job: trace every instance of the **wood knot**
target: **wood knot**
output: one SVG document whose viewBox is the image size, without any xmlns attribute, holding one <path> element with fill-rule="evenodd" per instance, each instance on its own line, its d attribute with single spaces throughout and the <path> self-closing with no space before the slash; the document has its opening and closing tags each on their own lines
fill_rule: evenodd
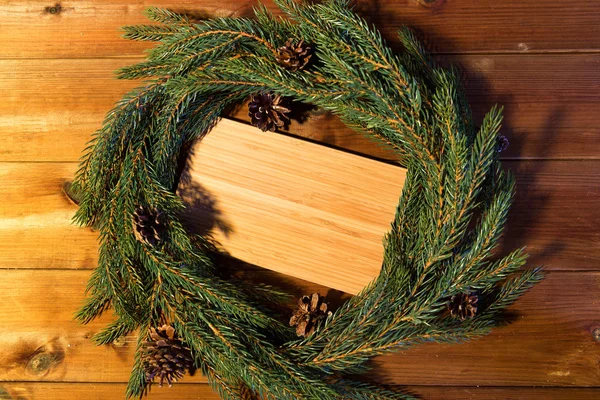
<svg viewBox="0 0 600 400">
<path fill-rule="evenodd" d="M 34 373 L 34 374 L 39 375 L 47 371 L 51 367 L 54 360 L 54 356 L 48 353 L 43 352 L 34 355 L 30 359 L 27 364 L 27 369 Z"/>
<path fill-rule="evenodd" d="M 0 400 L 12 400 L 14 399 L 10 393 L 5 389 L 2 387 L 0 387 Z"/>
<path fill-rule="evenodd" d="M 38 348 L 38 349 L 31 354 L 26 363 L 25 370 L 34 375 L 41 376 L 45 375 L 64 361 L 65 353 L 63 346 L 55 339 Z"/>
<path fill-rule="evenodd" d="M 51 6 L 45 7 L 45 12 L 48 14 L 57 15 L 61 13 L 62 9 L 62 7 L 60 3 L 57 3 L 53 6 Z"/>
</svg>

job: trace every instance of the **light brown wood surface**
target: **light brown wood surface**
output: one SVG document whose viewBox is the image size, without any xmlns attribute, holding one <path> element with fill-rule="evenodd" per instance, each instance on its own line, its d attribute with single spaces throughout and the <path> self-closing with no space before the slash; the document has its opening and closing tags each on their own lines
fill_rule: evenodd
<svg viewBox="0 0 600 400">
<path fill-rule="evenodd" d="M 427 345 L 380 359 L 372 378 L 393 384 L 412 385 L 407 389 L 425 399 L 600 399 L 600 357 L 593 333 L 600 325 L 600 189 L 600 147 L 598 121 L 600 106 L 600 2 L 594 0 L 550 1 L 518 0 L 437 0 L 427 8 L 415 0 L 357 0 L 357 9 L 381 30 L 386 40 L 397 50 L 396 28 L 405 23 L 416 29 L 441 62 L 459 64 L 477 121 L 495 102 L 505 105 L 504 133 L 512 144 L 502 156 L 518 178 L 517 194 L 501 251 L 527 245 L 531 256 L 529 266 L 544 264 L 550 277 L 513 306 L 511 323 L 488 336 L 464 345 Z M 0 293 L 0 399 L 121 399 L 132 358 L 128 340 L 119 347 L 95 348 L 88 338 L 110 319 L 110 315 L 83 328 L 70 320 L 82 297 L 86 280 L 97 259 L 96 233 L 69 225 L 74 209 L 60 192 L 63 182 L 72 177 L 81 150 L 116 99 L 140 82 L 113 81 L 113 69 L 139 61 L 150 44 L 121 40 L 121 25 L 147 22 L 140 11 L 150 5 L 217 15 L 248 15 L 256 0 L 181 0 L 132 2 L 121 0 L 61 1 L 61 13 L 50 14 L 44 10 L 58 2 L 33 0 L 0 0 L 0 145 Z M 391 153 L 342 126 L 335 116 L 314 114 L 307 123 L 290 125 L 289 132 L 328 145 L 391 160 Z M 334 306 L 348 295 L 255 267 L 241 265 L 239 274 L 250 281 L 277 284 L 298 295 L 316 290 L 327 294 Z M 150 399 L 216 399 L 198 375 L 169 390 L 153 390 Z M 247 122 L 243 109 L 235 117 Z M 268 8 L 275 9 L 272 0 L 264 0 Z"/>
<path fill-rule="evenodd" d="M 548 270 L 600 270 L 600 239 L 598 233 L 600 219 L 600 160 L 583 161 L 508 161 L 503 164 L 515 173 L 518 185 L 514 205 L 510 211 L 508 224 L 500 251 L 507 252 L 518 247 L 526 246 L 530 256 L 529 265 L 542 265 Z M 0 268 L 39 269 L 49 268 L 70 269 L 93 269 L 97 259 L 96 234 L 90 230 L 76 227 L 70 221 L 76 209 L 61 192 L 63 183 L 71 179 L 77 168 L 77 163 L 47 162 L 0 162 L 0 195 L 3 200 L 0 204 Z M 203 213 L 199 211 L 192 213 L 196 221 Z M 213 225 L 224 218 L 212 218 Z"/>
<path fill-rule="evenodd" d="M 61 192 L 64 183 L 72 179 L 77 168 L 76 163 L 0 163 L 0 192 L 2 199 L 0 206 L 0 267 L 7 269 L 19 268 L 24 269 L 90 269 L 95 267 L 98 255 L 97 233 L 73 225 L 71 220 L 77 208 Z"/>
<path fill-rule="evenodd" d="M 412 386 L 403 388 L 406 392 L 433 400 L 541 400 L 596 400 L 600 394 L 599 390 L 595 389 L 567 388 L 556 389 L 542 388 L 483 388 Z M 126 386 L 124 383 L 83 383 L 77 384 L 46 382 L 31 383 L 27 382 L 19 382 L 17 383 L 6 383 L 0 386 L 0 399 L 17 400 L 34 400 L 38 399 L 51 400 L 79 399 L 94 400 L 104 400 L 121 398 Z M 169 388 L 152 388 L 150 396 L 151 400 L 218 400 L 219 398 L 207 384 L 180 384 Z"/>
<path fill-rule="evenodd" d="M 464 344 L 428 344 L 376 359 L 376 368 L 369 374 L 372 379 L 389 384 L 412 385 L 431 385 L 498 386 L 595 386 L 600 378 L 598 366 L 600 350 L 593 336 L 594 329 L 600 328 L 600 291 L 594 290 L 600 283 L 600 272 L 551 272 L 545 281 L 528 293 L 510 309 L 509 326 L 498 328 L 490 335 Z M 90 271 L 25 270 L 1 270 L 0 275 L 0 293 L 4 293 L 0 308 L 3 321 L 0 342 L 0 380 L 75 382 L 126 382 L 131 367 L 135 337 L 131 336 L 116 345 L 97 347 L 88 339 L 111 320 L 110 313 L 87 326 L 81 326 L 72 320 L 73 312 L 83 303 L 85 287 Z M 253 281 L 279 282 L 296 295 L 317 291 L 327 295 L 335 305 L 339 304 L 340 293 L 306 281 L 287 278 L 269 270 L 250 271 Z M 206 381 L 197 375 L 184 381 Z M 36 357 L 44 357 L 47 363 L 35 362 Z"/>
<path fill-rule="evenodd" d="M 192 149 L 194 155 L 189 161 L 189 181 L 180 186 L 180 196 L 196 209 L 196 225 L 215 234 L 215 238 L 232 257 L 291 276 L 315 282 L 347 293 L 356 294 L 378 276 L 383 259 L 382 237 L 388 231 L 396 209 L 406 175 L 406 170 L 397 166 L 372 160 L 272 132 L 263 132 L 251 126 L 223 119 L 211 132 Z"/>
<path fill-rule="evenodd" d="M 594 389 L 568 388 L 499 388 L 410 386 L 403 388 L 406 392 L 432 400 L 560 400 L 596 400 L 600 394 L 600 390 Z M 39 399 L 50 400 L 80 399 L 93 400 L 104 400 L 121 398 L 126 386 L 124 383 L 83 383 L 77 384 L 46 382 L 31 383 L 20 382 L 16 383 L 7 383 L 0 385 L 0 399 L 15 400 L 35 400 Z M 207 384 L 180 384 L 172 387 L 152 388 L 149 399 L 156 400 L 218 400 L 219 398 Z"/>
<path fill-rule="evenodd" d="M 443 63 L 454 63 L 461 67 L 468 95 L 472 102 L 477 121 L 496 103 L 504 105 L 505 117 L 503 133 L 509 137 L 511 145 L 501 157 L 508 159 L 599 159 L 600 153 L 600 129 L 595 118 L 600 111 L 600 54 L 560 55 L 465 55 L 442 58 Z M 8 95 L 0 105 L 0 134 L 5 142 L 0 149 L 0 161 L 77 161 L 92 133 L 100 126 L 106 113 L 124 93 L 143 83 L 139 81 L 123 81 L 114 79 L 114 70 L 141 61 L 141 59 L 122 59 L 0 60 L 0 85 Z M 337 117 L 325 114 L 312 116 L 305 124 L 292 124 L 289 129 L 290 133 L 342 148 L 393 160 L 393 154 L 382 146 L 375 145 L 342 124 Z M 247 111 L 242 109 L 234 117 L 247 121 Z"/>
<path fill-rule="evenodd" d="M 598 17 L 600 5 L 596 0 L 545 1 L 527 0 L 508 0 L 500 2 L 496 0 L 393 0 L 354 0 L 356 7 L 370 22 L 375 23 L 393 46 L 398 46 L 397 30 L 400 25 L 409 25 L 424 33 L 431 50 L 442 53 L 483 52 L 504 52 L 527 53 L 533 52 L 598 51 L 600 47 Z M 122 0 L 94 0 L 61 2 L 61 13 L 49 14 L 45 8 L 56 4 L 52 1 L 32 0 L 4 1 L 0 11 L 0 42 L 12 44 L 2 49 L 4 58 L 89 58 L 135 56 L 151 46 L 147 43 L 128 42 L 120 37 L 120 26 L 147 22 L 142 13 L 148 6 L 160 6 L 204 15 L 231 16 L 249 16 L 257 2 L 253 0 L 151 0 L 141 2 L 130 2 Z M 264 0 L 264 4 L 277 14 L 281 14 L 272 0 Z M 433 3 L 429 8 L 422 4 Z"/>
</svg>

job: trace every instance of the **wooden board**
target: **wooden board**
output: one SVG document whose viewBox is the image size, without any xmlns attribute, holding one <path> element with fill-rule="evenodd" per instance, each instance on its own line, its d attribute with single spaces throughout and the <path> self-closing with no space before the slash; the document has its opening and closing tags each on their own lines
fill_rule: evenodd
<svg viewBox="0 0 600 400">
<path fill-rule="evenodd" d="M 496 329 L 491 335 L 463 344 L 426 344 L 392 355 L 379 358 L 368 378 L 392 384 L 409 385 L 445 385 L 524 386 L 528 385 L 551 386 L 597 386 L 600 381 L 600 372 L 597 365 L 600 355 L 600 347 L 591 333 L 600 326 L 600 290 L 600 272 L 551 272 L 544 282 L 534 288 L 510 309 L 512 317 L 510 325 Z M 112 319 L 110 314 L 87 326 L 80 326 L 72 320 L 73 313 L 82 302 L 89 271 L 50 270 L 0 270 L 0 293 L 4 294 L 0 307 L 2 326 L 0 340 L 0 380 L 76 382 L 126 382 L 130 372 L 135 338 L 130 337 L 117 346 L 97 347 L 88 339 Z M 339 293 L 302 280 L 291 280 L 268 270 L 249 270 L 256 281 L 288 283 L 287 289 L 296 295 L 317 291 L 327 295 L 333 302 L 332 308 L 339 304 Z M 48 355 L 52 361 L 45 367 L 34 371 L 32 360 L 37 354 Z M 185 380 L 185 382 L 206 381 L 200 375 Z"/>
<path fill-rule="evenodd" d="M 598 16 L 600 12 L 600 3 L 594 0 L 581 0 L 542 2 L 534 0 L 511 1 L 483 0 L 439 0 L 432 2 L 428 0 L 398 0 L 392 1 L 370 0 L 356 0 L 357 10 L 371 22 L 376 23 L 386 39 L 394 46 L 398 47 L 397 30 L 404 24 L 422 31 L 430 46 L 437 52 L 485 52 L 496 51 L 521 53 L 559 51 L 598 51 L 600 47 Z M 6 3 L 0 8 L 0 55 L 5 58 L 64 58 L 117 57 L 139 55 L 150 44 L 123 40 L 120 36 L 121 25 L 149 23 L 142 13 L 148 6 L 159 6 L 201 14 L 247 16 L 252 14 L 252 9 L 258 2 L 254 0 L 178 0 L 157 0 L 132 3 L 125 0 L 62 1 L 60 13 L 51 14 L 47 9 L 56 3 L 43 0 L 19 0 Z M 265 6 L 280 15 L 272 0 L 264 0 Z M 434 3 L 426 8 L 425 3 Z"/>
<path fill-rule="evenodd" d="M 412 386 L 400 388 L 407 392 L 431 400 L 522 400 L 597 400 L 600 395 L 600 389 L 588 388 L 495 388 L 473 387 L 442 387 Z M 95 400 L 118 399 L 122 398 L 126 385 L 122 383 L 61 383 L 47 382 L 29 383 L 19 382 L 17 383 L 6 383 L 0 386 L 0 399 L 7 400 L 54 400 L 77 399 Z M 212 390 L 208 384 L 178 384 L 170 388 L 152 387 L 149 399 L 154 400 L 217 400 L 221 399 Z"/>
<path fill-rule="evenodd" d="M 432 377 L 413 368 L 416 364 L 436 370 L 436 381 L 457 385 L 506 386 L 599 386 L 600 380 L 600 345 L 594 338 L 593 331 L 600 327 L 600 302 L 600 276 L 595 273 L 576 272 L 562 273 L 549 273 L 547 278 L 515 303 L 506 315 L 507 327 L 497 328 L 489 335 L 463 345 L 448 344 L 440 345 L 427 344 L 380 359 L 378 370 L 374 373 L 379 381 L 397 384 L 428 385 Z M 577 344 L 573 347 L 567 343 Z"/>
<path fill-rule="evenodd" d="M 72 224 L 72 218 L 77 208 L 66 197 L 62 192 L 62 185 L 73 178 L 78 165 L 73 163 L 0 163 L 0 195 L 2 199 L 0 203 L 0 268 L 46 269 L 51 268 L 68 269 L 95 268 L 98 256 L 97 234 L 89 229 L 80 228 Z"/>
<path fill-rule="evenodd" d="M 600 238 L 598 231 L 600 224 L 600 161 L 510 161 L 503 164 L 514 172 L 518 182 L 515 202 L 510 213 L 503 248 L 503 252 L 526 245 L 530 256 L 529 265 L 541 265 L 550 270 L 600 270 Z M 61 189 L 64 182 L 71 179 L 77 168 L 75 163 L 40 163 L 0 163 L 0 195 L 3 200 L 0 204 L 0 268 L 34 268 L 89 269 L 95 267 L 97 259 L 96 233 L 71 225 L 71 218 L 76 209 L 62 194 Z"/>
<path fill-rule="evenodd" d="M 356 294 L 378 275 L 383 259 L 382 239 L 393 219 L 407 171 L 395 165 L 386 164 L 272 132 L 263 132 L 254 127 L 228 120 L 222 120 L 207 136 L 194 147 L 189 170 L 190 182 L 180 186 L 180 196 L 194 207 L 195 227 L 202 232 L 209 230 L 216 234 L 216 239 L 232 257 L 291 276 L 307 280 L 349 293 Z"/>
<path fill-rule="evenodd" d="M 90 271 L 25 270 L 19 271 L 1 270 L 0 287 L 4 295 L 4 300 L 0 306 L 2 321 L 0 340 L 0 381 L 10 380 L 31 381 L 45 380 L 54 381 L 107 382 L 116 381 L 123 382 L 127 380 L 133 361 L 134 338 L 117 345 L 96 347 L 89 339 L 112 319 L 110 313 L 86 326 L 82 326 L 73 320 L 74 313 L 83 302 L 86 283 L 90 275 Z M 203 377 L 197 376 L 191 381 L 206 381 Z"/>
<path fill-rule="evenodd" d="M 501 157 L 512 159 L 598 159 L 600 155 L 600 128 L 596 121 L 600 105 L 600 76 L 597 72 L 600 64 L 600 54 L 580 54 L 576 55 L 474 55 L 444 58 L 444 63 L 453 62 L 462 68 L 469 98 L 472 102 L 476 120 L 480 122 L 484 113 L 495 103 L 505 106 L 505 118 L 502 132 L 509 137 L 511 145 Z M 125 92 L 142 83 L 138 81 L 122 81 L 114 79 L 114 72 L 117 68 L 137 62 L 142 59 L 113 59 L 43 60 L 0 60 L 0 85 L 8 94 L 0 104 L 0 161 L 77 161 L 92 133 L 99 128 L 106 114 Z M 346 149 L 389 159 L 393 158 L 392 153 L 382 146 L 375 144 L 343 125 L 338 118 L 328 114 L 312 116 L 306 124 L 292 123 L 289 129 L 291 133 Z M 242 107 L 235 117 L 247 121 L 247 111 Z"/>
<path fill-rule="evenodd" d="M 594 388 L 540 388 L 518 387 L 435 387 L 417 386 L 406 388 L 411 392 L 423 399 L 432 400 L 450 400 L 454 399 L 461 400 L 567 400 L 597 400 L 600 396 L 600 389 Z"/>
</svg>

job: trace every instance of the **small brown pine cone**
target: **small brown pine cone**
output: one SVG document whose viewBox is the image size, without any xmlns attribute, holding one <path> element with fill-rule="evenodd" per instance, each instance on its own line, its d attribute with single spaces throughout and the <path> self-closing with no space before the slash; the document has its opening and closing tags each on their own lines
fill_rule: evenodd
<svg viewBox="0 0 600 400">
<path fill-rule="evenodd" d="M 502 152 L 506 150 L 509 146 L 509 141 L 507 137 L 502 135 L 499 135 L 497 138 L 496 152 Z"/>
<path fill-rule="evenodd" d="M 278 63 L 285 68 L 291 71 L 295 71 L 304 69 L 312 56 L 312 46 L 307 44 L 302 40 L 296 43 L 291 38 L 286 41 L 284 46 L 278 48 L 276 58 Z"/>
<path fill-rule="evenodd" d="M 164 325 L 156 329 L 151 328 L 150 333 L 150 338 L 144 345 L 144 349 L 142 355 L 142 363 L 146 373 L 146 378 L 147 382 L 153 382 L 155 378 L 159 379 L 159 385 L 161 388 L 165 381 L 170 386 L 179 379 L 186 373 L 193 368 L 193 360 L 190 349 L 184 345 L 182 341 L 178 338 L 173 327 L 168 325 Z"/>
<path fill-rule="evenodd" d="M 296 332 L 298 336 L 306 337 L 312 334 L 316 329 L 319 323 L 332 313 L 327 310 L 327 305 L 324 301 L 324 297 L 319 295 L 318 293 L 314 293 L 310 296 L 304 296 L 299 299 L 297 307 L 293 314 L 289 322 L 290 326 L 296 326 Z"/>
<path fill-rule="evenodd" d="M 161 240 L 161 236 L 165 229 L 165 226 L 162 222 L 161 213 L 154 211 L 150 211 L 142 207 L 137 207 L 133 216 L 133 231 L 137 240 L 150 246 L 154 246 Z"/>
<path fill-rule="evenodd" d="M 477 314 L 477 308 L 478 296 L 475 294 L 466 293 L 462 293 L 452 296 L 448 305 L 451 316 L 464 320 L 468 318 L 472 318 Z"/>
<path fill-rule="evenodd" d="M 256 126 L 263 131 L 274 131 L 275 129 L 284 125 L 283 119 L 287 119 L 286 114 L 290 112 L 291 110 L 282 106 L 281 103 L 281 96 L 268 93 L 262 93 L 253 96 L 248 106 L 249 113 L 248 114 L 251 118 L 252 125 Z"/>
</svg>

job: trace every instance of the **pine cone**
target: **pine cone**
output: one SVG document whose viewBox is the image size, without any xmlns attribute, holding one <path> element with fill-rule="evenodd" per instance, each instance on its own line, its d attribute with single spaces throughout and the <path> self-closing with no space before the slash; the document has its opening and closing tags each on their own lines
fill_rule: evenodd
<svg viewBox="0 0 600 400">
<path fill-rule="evenodd" d="M 290 110 L 280 105 L 281 101 L 281 96 L 275 96 L 270 93 L 263 93 L 261 94 L 254 95 L 248 106 L 249 113 L 248 114 L 251 118 L 252 125 L 256 126 L 263 131 L 273 131 L 278 127 L 282 127 L 283 125 L 281 118 L 287 119 L 286 114 L 290 112 Z"/>
<path fill-rule="evenodd" d="M 452 316 L 464 320 L 468 318 L 472 318 L 476 315 L 477 309 L 478 296 L 476 294 L 463 293 L 452 296 L 448 305 L 448 308 Z"/>
<path fill-rule="evenodd" d="M 318 324 L 332 313 L 327 311 L 327 304 L 323 302 L 324 298 L 317 293 L 314 293 L 310 296 L 304 296 L 299 299 L 297 308 L 290 320 L 290 326 L 296 326 L 296 335 L 305 337 L 311 335 L 315 330 Z"/>
<path fill-rule="evenodd" d="M 301 40 L 296 44 L 293 43 L 293 39 L 289 38 L 286 42 L 284 46 L 278 48 L 276 58 L 278 63 L 285 68 L 292 71 L 302 70 L 308 63 L 312 55 L 312 47 Z"/>
<path fill-rule="evenodd" d="M 497 136 L 497 140 L 496 151 L 499 152 L 505 151 L 508 147 L 510 143 L 507 137 L 502 135 Z"/>
<path fill-rule="evenodd" d="M 177 381 L 189 370 L 193 368 L 193 360 L 190 349 L 186 347 L 176 335 L 173 327 L 168 325 L 164 325 L 156 329 L 151 328 L 150 335 L 151 340 L 148 340 L 144 345 L 144 352 L 142 356 L 142 361 L 146 374 L 146 378 L 147 382 L 153 382 L 155 378 L 160 378 L 159 387 L 166 381 L 170 387 L 173 381 Z"/>
<path fill-rule="evenodd" d="M 165 229 L 164 225 L 161 221 L 161 213 L 150 211 L 141 207 L 137 207 L 133 216 L 133 229 L 136 239 L 141 242 L 154 247 L 160 240 L 161 236 Z"/>
</svg>

